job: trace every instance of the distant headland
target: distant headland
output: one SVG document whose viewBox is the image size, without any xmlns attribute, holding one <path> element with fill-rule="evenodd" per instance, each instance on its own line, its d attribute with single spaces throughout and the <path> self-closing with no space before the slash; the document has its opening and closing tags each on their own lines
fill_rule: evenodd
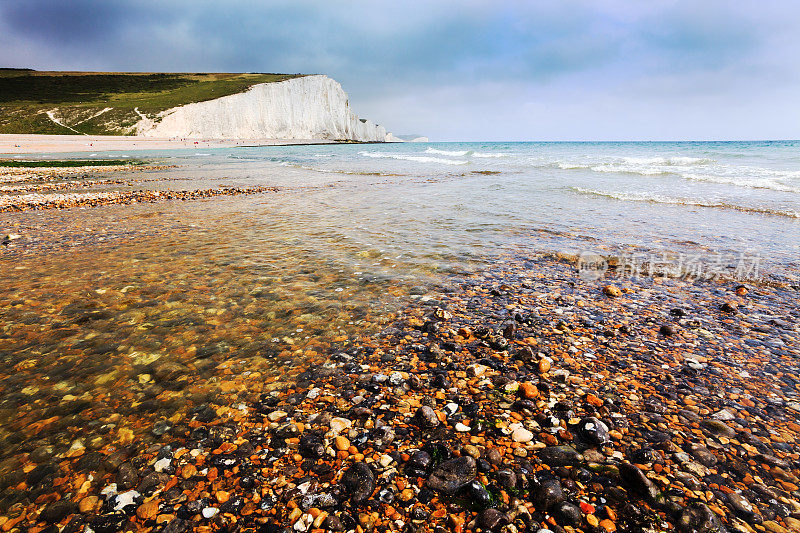
<svg viewBox="0 0 800 533">
<path fill-rule="evenodd" d="M 37 71 L 36 70 L 0 68 L 0 134 L 87 136 L 133 136 L 150 139 L 228 141 L 238 139 L 287 141 L 402 142 L 406 140 L 427 141 L 424 137 L 396 137 L 382 126 L 357 116 L 350 108 L 347 95 L 339 83 L 324 75 L 241 73 L 121 73 Z"/>
</svg>

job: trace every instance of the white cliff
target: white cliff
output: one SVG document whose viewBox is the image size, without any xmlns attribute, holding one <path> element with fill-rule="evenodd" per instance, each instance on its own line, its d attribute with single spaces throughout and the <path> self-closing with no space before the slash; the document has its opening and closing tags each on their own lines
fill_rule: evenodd
<svg viewBox="0 0 800 533">
<path fill-rule="evenodd" d="M 390 138 L 383 127 L 364 119 L 360 119 L 351 111 L 346 94 L 339 83 L 323 75 L 314 75 L 290 79 L 283 82 L 256 84 L 244 92 L 207 101 L 190 104 L 166 110 L 153 120 L 145 117 L 135 126 L 137 135 L 152 137 L 168 137 L 219 139 L 268 139 L 386 141 Z"/>
</svg>

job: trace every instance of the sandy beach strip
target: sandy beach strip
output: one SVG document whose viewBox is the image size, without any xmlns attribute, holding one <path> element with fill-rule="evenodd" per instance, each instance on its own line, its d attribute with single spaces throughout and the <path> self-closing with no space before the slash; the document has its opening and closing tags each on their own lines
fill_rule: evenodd
<svg viewBox="0 0 800 533">
<path fill-rule="evenodd" d="M 147 203 L 171 200 L 191 200 L 213 197 L 276 191 L 271 187 L 235 187 L 225 186 L 212 189 L 186 190 L 157 190 L 127 189 L 148 182 L 163 181 L 169 178 L 157 177 L 119 177 L 120 172 L 153 171 L 169 167 L 162 165 L 112 165 L 106 166 L 54 167 L 17 168 L 0 166 L 0 212 L 18 212 L 45 209 L 65 209 L 77 207 L 92 207 L 101 205 Z M 113 189 L 97 191 L 97 187 Z M 110 174 L 115 177 L 104 177 Z"/>
<path fill-rule="evenodd" d="M 197 139 L 191 138 L 177 139 L 128 136 L 47 135 L 29 134 L 0 134 L 0 154 L 25 154 L 86 152 L 90 153 L 112 151 L 153 150 L 207 148 L 221 148 L 243 146 L 260 146 L 306 144 L 327 144 L 333 142 L 328 140 L 256 139 Z"/>
<path fill-rule="evenodd" d="M 41 194 L 32 192 L 27 194 L 0 196 L 0 212 L 18 212 L 43 209 L 62 209 L 78 207 L 94 207 L 99 205 L 149 203 L 172 200 L 192 200 L 222 196 L 228 196 L 269 192 L 274 192 L 278 189 L 272 187 L 254 186 L 252 187 L 222 187 L 211 189 L 187 190 L 144 190 L 122 191 L 77 192 Z"/>
</svg>

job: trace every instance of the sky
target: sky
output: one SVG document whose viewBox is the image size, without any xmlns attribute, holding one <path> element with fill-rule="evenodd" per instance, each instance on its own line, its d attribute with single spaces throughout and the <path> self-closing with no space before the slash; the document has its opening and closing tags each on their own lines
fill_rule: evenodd
<svg viewBox="0 0 800 533">
<path fill-rule="evenodd" d="M 800 138 L 800 3 L 796 0 L 618 0 L 438 1 L 332 1 L 83 0 L 0 0 L 0 66 L 54 70 L 320 73 L 341 82 L 357 115 L 379 122 L 396 134 L 421 134 L 440 141 L 587 140 L 751 140 Z"/>
</svg>

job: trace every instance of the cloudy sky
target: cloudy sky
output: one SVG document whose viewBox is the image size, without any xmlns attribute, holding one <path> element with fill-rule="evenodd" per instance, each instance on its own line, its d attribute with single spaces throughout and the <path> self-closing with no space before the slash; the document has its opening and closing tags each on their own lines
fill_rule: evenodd
<svg viewBox="0 0 800 533">
<path fill-rule="evenodd" d="M 437 140 L 578 140 L 761 139 L 800 138 L 800 3 L 796 0 L 640 0 L 416 1 L 213 1 L 199 0 L 0 0 L 0 66 L 29 67 L 44 70 L 272 72 L 325 73 L 342 83 L 357 114 L 378 121 L 396 134 L 420 133 Z"/>
</svg>

